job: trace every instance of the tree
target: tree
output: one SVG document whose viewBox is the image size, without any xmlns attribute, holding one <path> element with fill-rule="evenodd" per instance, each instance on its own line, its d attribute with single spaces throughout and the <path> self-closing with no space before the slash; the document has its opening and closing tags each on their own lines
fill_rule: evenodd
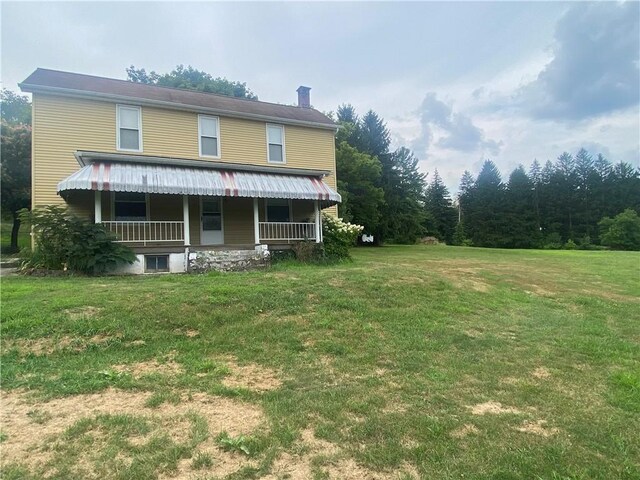
<svg viewBox="0 0 640 480">
<path fill-rule="evenodd" d="M 634 210 L 630 209 L 626 209 L 625 211 L 617 215 L 612 219 L 608 217 L 603 218 L 599 223 L 601 234 L 601 243 L 614 249 L 623 250 L 640 250 L 640 218 Z"/>
<path fill-rule="evenodd" d="M 385 194 L 385 201 L 382 220 L 381 238 L 398 243 L 415 243 L 424 233 L 424 223 L 425 211 L 423 201 L 423 197 L 425 186 L 425 174 L 420 172 L 418 167 L 419 159 L 406 147 L 401 147 L 390 154 L 382 157 L 386 160 L 382 162 L 382 184 Z"/>
<path fill-rule="evenodd" d="M 378 185 L 381 173 L 381 165 L 377 158 L 371 156 L 361 152 L 350 146 L 346 141 L 342 141 L 336 148 L 336 164 L 339 192 L 342 196 L 342 203 L 339 207 L 340 214 L 345 220 L 364 226 L 366 232 L 375 232 L 379 226 L 381 211 L 384 200 L 384 192 Z"/>
<path fill-rule="evenodd" d="M 10 214 L 13 220 L 10 247 L 11 251 L 18 251 L 18 235 L 21 223 L 18 212 L 22 209 L 30 207 L 31 195 L 31 126 L 22 124 L 11 125 L 3 121 L 1 125 L 1 139 L 2 161 L 0 165 L 0 174 L 2 186 L 0 196 L 2 215 Z"/>
<path fill-rule="evenodd" d="M 2 89 L 0 96 L 1 102 L 0 107 L 1 113 L 0 115 L 3 121 L 12 125 L 31 125 L 31 112 L 32 114 L 31 103 L 27 96 L 17 94 L 7 89 Z"/>
<path fill-rule="evenodd" d="M 506 191 L 504 237 L 505 246 L 512 248 L 534 248 L 540 245 L 540 236 L 536 212 L 536 204 L 534 188 L 532 181 L 527 175 L 523 167 L 519 166 L 510 175 Z"/>
<path fill-rule="evenodd" d="M 500 174 L 495 164 L 491 160 L 486 160 L 478 177 L 468 196 L 465 218 L 465 224 L 470 238 L 475 246 L 496 247 L 505 246 L 505 242 L 503 229 L 505 221 L 504 215 L 505 211 L 504 186 L 501 181 Z"/>
<path fill-rule="evenodd" d="M 235 81 L 230 81 L 225 78 L 219 77 L 214 78 L 211 74 L 195 69 L 191 66 L 178 65 L 175 69 L 168 73 L 160 74 L 153 71 L 147 73 L 144 68 L 138 69 L 131 65 L 126 71 L 128 76 L 128 80 L 135 83 L 141 83 L 167 87 L 193 90 L 255 100 L 259 99 L 246 85 L 246 83 Z"/>
<path fill-rule="evenodd" d="M 457 222 L 457 212 L 452 203 L 449 192 L 436 169 L 432 180 L 427 187 L 425 194 L 425 206 L 428 214 L 427 221 L 427 233 L 437 237 L 439 240 L 444 241 L 449 244 L 453 244 L 453 237 Z"/>
</svg>

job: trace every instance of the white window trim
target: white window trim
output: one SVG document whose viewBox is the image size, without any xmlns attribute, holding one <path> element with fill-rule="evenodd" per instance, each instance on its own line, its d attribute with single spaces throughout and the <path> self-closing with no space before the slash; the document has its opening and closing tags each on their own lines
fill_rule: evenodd
<svg viewBox="0 0 640 480">
<path fill-rule="evenodd" d="M 276 200 L 274 199 L 265 198 L 264 201 L 264 216 L 265 222 L 269 222 L 268 217 L 268 206 L 269 200 Z M 293 203 L 291 199 L 288 199 L 289 217 L 289 223 L 293 222 Z"/>
<path fill-rule="evenodd" d="M 267 162 L 270 163 L 279 165 L 286 164 L 286 155 L 285 142 L 286 144 L 285 137 L 285 125 L 267 123 L 265 131 L 266 133 Z M 269 146 L 270 142 L 269 141 L 269 127 L 277 127 L 281 129 L 282 133 L 282 161 L 273 161 L 270 159 Z"/>
<path fill-rule="evenodd" d="M 111 221 L 115 221 L 115 196 L 117 192 L 112 191 L 110 197 L 110 217 Z M 145 192 L 146 215 L 145 221 L 150 221 L 150 194 Z M 127 192 L 122 192 L 125 193 Z"/>
<path fill-rule="evenodd" d="M 116 148 L 118 151 L 135 152 L 143 152 L 142 118 L 141 106 L 118 104 L 116 106 Z M 138 115 L 138 129 L 139 149 L 128 149 L 120 147 L 120 110 L 122 107 L 132 109 L 137 109 Z"/>
<path fill-rule="evenodd" d="M 221 150 L 220 127 L 220 118 L 216 116 L 199 114 L 198 117 L 198 144 L 199 156 L 203 158 L 210 158 L 221 159 Z M 202 145 L 201 138 L 202 140 L 201 118 L 209 118 L 216 119 L 217 131 L 216 130 L 217 149 L 218 155 L 215 156 L 211 155 L 204 155 L 202 152 Z"/>
</svg>

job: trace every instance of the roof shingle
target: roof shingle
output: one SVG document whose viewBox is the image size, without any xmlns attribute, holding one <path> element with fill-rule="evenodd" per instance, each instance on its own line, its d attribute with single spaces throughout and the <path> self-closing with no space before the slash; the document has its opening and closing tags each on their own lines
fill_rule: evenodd
<svg viewBox="0 0 640 480">
<path fill-rule="evenodd" d="M 38 68 L 20 84 L 21 90 L 29 92 L 50 90 L 70 93 L 122 98 L 128 98 L 132 100 L 167 103 L 183 108 L 196 110 L 200 108 L 215 110 L 222 114 L 226 113 L 249 117 L 272 119 L 279 119 L 296 123 L 309 124 L 326 128 L 337 128 L 336 124 L 324 114 L 314 109 L 290 106 L 196 91 L 142 84 L 123 80 Z"/>
</svg>

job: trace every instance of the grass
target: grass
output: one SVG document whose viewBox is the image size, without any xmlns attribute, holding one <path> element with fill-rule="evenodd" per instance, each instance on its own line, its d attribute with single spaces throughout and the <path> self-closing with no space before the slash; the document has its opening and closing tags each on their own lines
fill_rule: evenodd
<svg viewBox="0 0 640 480">
<path fill-rule="evenodd" d="M 354 261 L 327 268 L 284 263 L 265 272 L 96 278 L 7 278 L 2 280 L 2 392 L 17 402 L 8 425 L 2 424 L 3 478 L 173 478 L 299 478 L 358 478 L 589 479 L 640 478 L 640 257 L 636 252 L 514 251 L 448 247 L 396 246 L 354 250 Z M 31 428 L 40 435 L 32 444 L 19 446 L 18 432 Z M 89 408 L 107 404 L 109 413 Z M 69 411 L 67 423 L 55 414 Z"/>
<path fill-rule="evenodd" d="M 0 222 L 0 259 L 10 259 L 18 256 L 17 252 L 10 252 L 11 236 L 12 225 L 13 223 L 11 219 L 2 219 Z M 18 233 L 18 249 L 27 248 L 30 246 L 30 226 L 22 224 Z"/>
</svg>

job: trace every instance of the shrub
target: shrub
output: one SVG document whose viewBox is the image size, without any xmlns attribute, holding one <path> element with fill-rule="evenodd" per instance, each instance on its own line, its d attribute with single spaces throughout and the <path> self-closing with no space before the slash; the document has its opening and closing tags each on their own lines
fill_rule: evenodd
<svg viewBox="0 0 640 480">
<path fill-rule="evenodd" d="M 545 238 L 544 249 L 563 249 L 563 244 L 562 239 L 560 234 L 556 232 L 552 232 Z"/>
<path fill-rule="evenodd" d="M 566 250 L 576 250 L 577 248 L 577 246 L 575 242 L 571 239 L 569 239 L 565 244 L 563 248 Z"/>
<path fill-rule="evenodd" d="M 601 244 L 617 250 L 640 250 L 640 218 L 634 210 L 630 209 L 626 209 L 625 211 L 617 215 L 612 219 L 608 217 L 604 217 L 599 223 Z"/>
<path fill-rule="evenodd" d="M 314 241 L 301 241 L 292 245 L 292 249 L 294 253 L 296 259 L 302 262 L 309 262 L 321 260 L 324 256 L 324 251 L 321 244 Z"/>
<path fill-rule="evenodd" d="M 355 246 L 358 235 L 363 231 L 364 227 L 346 222 L 339 218 L 329 215 L 323 214 L 323 233 L 324 253 L 326 257 L 337 259 L 345 259 L 350 258 L 349 252 L 349 248 Z"/>
<path fill-rule="evenodd" d="M 117 238 L 102 225 L 90 222 L 69 212 L 64 208 L 57 206 L 47 206 L 47 207 L 21 212 L 21 218 L 31 223 L 35 239 L 35 249 L 27 259 L 24 267 L 31 268 L 42 268 L 52 270 L 65 270 L 89 274 L 102 273 L 118 264 L 125 263 L 132 264 L 136 259 L 134 252 L 129 248 L 113 241 Z"/>
</svg>

